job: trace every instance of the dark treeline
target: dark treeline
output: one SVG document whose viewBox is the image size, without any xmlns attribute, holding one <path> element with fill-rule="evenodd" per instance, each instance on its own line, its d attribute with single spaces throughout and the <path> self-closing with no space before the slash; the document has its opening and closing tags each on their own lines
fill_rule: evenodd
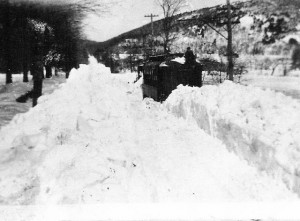
<svg viewBox="0 0 300 221">
<path fill-rule="evenodd" d="M 81 10 L 80 5 L 64 4 L 55 4 L 31 2 L 30 1 L 22 2 L 11 2 L 2 0 L 0 3 L 0 34 L 1 38 L 0 45 L 0 71 L 7 74 L 6 83 L 12 83 L 11 73 L 24 72 L 24 81 L 28 81 L 27 73 L 31 69 L 32 63 L 38 60 L 42 62 L 47 72 L 46 77 L 51 77 L 50 71 L 52 67 L 62 68 L 68 74 L 70 70 L 78 64 L 80 57 L 80 47 L 79 43 L 81 38 L 81 20 L 83 16 L 84 10 Z"/>
<path fill-rule="evenodd" d="M 84 4 L 66 3 L 62 4 L 50 2 L 45 3 L 39 2 L 2 0 L 0 4 L 0 72 L 6 73 L 6 84 L 12 83 L 12 74 L 23 72 L 23 81 L 28 83 L 28 76 L 29 70 L 33 77 L 34 84 L 31 96 L 33 99 L 33 105 L 36 105 L 37 98 L 42 94 L 42 83 L 44 77 L 48 78 L 52 76 L 52 68 L 58 69 L 59 68 L 66 72 L 67 78 L 71 69 L 78 66 L 79 63 L 85 63 L 83 54 L 81 29 L 81 20 L 88 9 Z M 46 71 L 46 76 L 44 76 L 44 67 Z"/>
</svg>

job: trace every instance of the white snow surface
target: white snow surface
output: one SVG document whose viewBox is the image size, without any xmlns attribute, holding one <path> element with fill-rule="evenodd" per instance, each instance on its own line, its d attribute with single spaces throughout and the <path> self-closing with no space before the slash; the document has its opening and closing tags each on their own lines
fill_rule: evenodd
<svg viewBox="0 0 300 221">
<path fill-rule="evenodd" d="M 29 75 L 29 82 L 23 82 L 23 74 L 12 74 L 13 82 L 14 83 L 6 85 L 5 82 L 5 74 L 0 74 L 0 129 L 4 125 L 8 124 L 16 114 L 20 113 L 24 113 L 28 111 L 32 106 L 32 100 L 30 99 L 25 103 L 19 103 L 15 100 L 20 96 L 33 89 L 33 83 L 31 75 Z M 58 76 L 54 76 L 51 78 L 47 78 L 43 80 L 43 87 L 42 94 L 50 94 L 59 87 L 61 83 L 64 83 L 66 78 L 64 73 L 60 72 Z"/>
<path fill-rule="evenodd" d="M 227 148 L 246 160 L 251 164 L 273 176 L 279 178 L 286 184 L 288 188 L 300 194 L 300 169 L 300 105 L 299 101 L 279 93 L 274 92 L 269 89 L 263 90 L 256 87 L 239 85 L 226 80 L 224 83 L 217 86 L 207 86 L 200 88 L 195 88 L 180 86 L 171 95 L 167 100 L 165 104 L 166 108 L 177 116 L 192 122 L 196 122 L 199 127 L 203 129 L 209 134 L 223 141 Z"/>
<path fill-rule="evenodd" d="M 282 39 L 283 42 L 288 43 L 290 39 L 295 39 L 299 44 L 300 42 L 300 38 L 299 34 L 291 34 L 289 35 L 288 35 Z"/>
<path fill-rule="evenodd" d="M 247 15 L 245 16 L 240 19 L 240 23 L 241 27 L 243 27 L 249 30 L 254 23 L 254 18 L 250 16 Z"/>
<path fill-rule="evenodd" d="M 300 107 L 298 103 L 279 94 L 271 101 L 267 100 L 272 93 L 262 96 L 258 89 L 253 89 L 252 93 L 243 98 L 248 87 L 226 83 L 220 87 L 231 88 L 230 94 L 215 87 L 204 87 L 200 89 L 185 87 L 178 87 L 164 105 L 149 99 L 142 100 L 140 85 L 141 79 L 135 84 L 131 83 L 136 79 L 133 74 L 110 75 L 109 69 L 98 63 L 91 57 L 89 65 L 81 65 L 78 70 L 73 69 L 67 82 L 53 93 L 40 98 L 37 105 L 26 113 L 17 115 L 9 124 L 0 129 L 0 204 L 23 204 L 74 204 L 122 202 L 175 202 L 282 201 L 299 201 L 297 195 L 287 188 L 281 177 L 273 177 L 251 165 L 244 159 L 229 151 L 223 143 L 200 128 L 193 122 L 176 116 L 186 117 L 194 111 L 206 113 L 210 118 L 192 118 L 202 121 L 205 128 L 212 129 L 211 122 L 213 116 L 223 116 L 224 121 L 232 120 L 239 125 L 246 125 L 247 118 L 250 126 L 260 133 L 264 127 L 269 138 L 277 137 L 274 156 L 290 171 L 299 162 L 295 144 L 296 130 L 293 119 L 299 115 L 291 110 Z M 278 108 L 282 104 L 286 112 Z M 231 99 L 221 100 L 227 96 Z M 271 121 L 271 116 L 277 116 Z M 282 133 L 274 135 L 276 131 Z"/>
<path fill-rule="evenodd" d="M 250 71 L 249 74 L 243 75 L 241 79 L 241 83 L 245 85 L 249 85 L 257 87 L 264 89 L 270 89 L 274 91 L 280 92 L 284 94 L 294 98 L 300 100 L 300 82 L 299 71 L 297 70 L 289 73 L 289 76 L 283 76 L 278 74 L 277 76 L 273 76 L 258 74 L 254 72 L 256 71 Z M 279 71 L 278 71 L 281 75 L 283 73 Z"/>
<path fill-rule="evenodd" d="M 177 57 L 172 60 L 172 61 L 182 64 L 186 63 L 185 62 L 185 57 Z"/>
</svg>

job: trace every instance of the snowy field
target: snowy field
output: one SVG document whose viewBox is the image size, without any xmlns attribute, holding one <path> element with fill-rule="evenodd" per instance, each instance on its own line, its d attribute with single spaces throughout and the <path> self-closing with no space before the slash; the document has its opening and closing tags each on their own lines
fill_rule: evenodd
<svg viewBox="0 0 300 221">
<path fill-rule="evenodd" d="M 41 97 L 37 106 L 26 113 L 16 115 L 10 123 L 0 129 L 0 205 L 75 205 L 113 203 L 158 203 L 267 202 L 299 202 L 299 130 L 299 101 L 272 91 L 238 85 L 227 82 L 219 86 L 206 86 L 200 89 L 180 86 L 163 105 L 150 99 L 143 100 L 140 87 L 141 80 L 134 84 L 135 74 L 110 75 L 109 69 L 91 59 L 91 65 L 83 65 L 77 70 L 73 69 L 68 81 L 52 93 Z"/>
<path fill-rule="evenodd" d="M 250 71 L 247 75 L 243 76 L 241 80 L 241 83 L 245 85 L 250 85 L 258 87 L 264 89 L 271 89 L 278 92 L 282 93 L 286 95 L 294 98 L 300 100 L 300 78 L 298 75 L 300 71 L 296 71 L 298 72 L 293 75 L 289 76 L 284 76 L 280 75 L 270 76 L 270 71 L 265 73 L 261 73 L 261 71 Z"/>
</svg>

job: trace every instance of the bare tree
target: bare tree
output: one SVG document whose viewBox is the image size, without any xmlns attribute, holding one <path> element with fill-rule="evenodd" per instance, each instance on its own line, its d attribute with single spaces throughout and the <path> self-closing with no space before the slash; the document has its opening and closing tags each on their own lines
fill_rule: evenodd
<svg viewBox="0 0 300 221">
<path fill-rule="evenodd" d="M 176 19 L 175 15 L 179 13 L 183 7 L 184 8 L 187 4 L 187 0 L 156 0 L 159 6 L 162 8 L 163 12 L 164 18 L 162 22 L 162 29 L 163 33 L 162 33 L 164 52 L 167 52 L 170 44 L 176 37 L 176 32 L 174 32 L 175 25 L 176 21 Z"/>
<path fill-rule="evenodd" d="M 45 63 L 45 58 L 52 50 L 61 55 L 60 63 L 56 66 L 64 67 L 66 71 L 66 77 L 68 77 L 70 70 L 78 65 L 78 57 L 81 52 L 79 49 L 80 43 L 83 38 L 82 27 L 82 20 L 87 13 L 94 12 L 98 12 L 101 8 L 103 0 L 95 3 L 91 0 L 84 0 L 70 1 L 73 3 L 60 3 L 57 1 L 50 1 L 37 3 L 32 1 L 22 1 L 18 2 L 6 0 L 0 2 L 0 66 L 6 73 L 6 84 L 12 83 L 12 72 L 20 72 L 23 68 L 24 74 L 24 81 L 28 81 L 27 75 L 29 68 L 33 78 L 33 88 L 30 94 L 33 99 L 33 107 L 37 104 L 38 97 L 42 95 L 43 75 L 43 68 L 46 64 L 47 74 L 50 78 L 51 65 Z M 106 11 L 106 5 L 103 5 L 103 11 Z"/>
<path fill-rule="evenodd" d="M 12 83 L 12 66 L 11 45 L 12 45 L 11 38 L 12 29 L 10 13 L 9 1 L 6 0 L 2 2 L 3 4 L 3 11 L 1 11 L 3 23 L 3 33 L 4 53 L 4 57 L 6 73 L 6 84 L 8 84 Z"/>
</svg>

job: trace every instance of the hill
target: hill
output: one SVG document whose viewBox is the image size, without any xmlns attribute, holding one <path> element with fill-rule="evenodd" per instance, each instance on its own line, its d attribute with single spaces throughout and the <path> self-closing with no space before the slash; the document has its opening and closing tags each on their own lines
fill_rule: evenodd
<svg viewBox="0 0 300 221">
<path fill-rule="evenodd" d="M 234 26 L 233 31 L 233 47 L 235 52 L 241 56 L 264 55 L 269 55 L 281 57 L 290 55 L 291 46 L 282 41 L 286 36 L 293 35 L 297 35 L 300 21 L 300 2 L 296 0 L 251 0 L 244 2 L 237 2 L 233 3 L 233 8 L 235 8 L 241 16 L 240 23 Z M 177 36 L 170 46 L 171 52 L 184 52 L 189 45 L 199 57 L 204 54 L 212 54 L 225 55 L 226 51 L 227 41 L 222 35 L 227 36 L 226 30 L 222 27 L 212 26 L 219 31 L 219 34 L 203 21 L 208 18 L 213 19 L 220 19 L 219 14 L 220 8 L 225 6 L 220 5 L 201 9 L 176 15 L 176 25 L 173 31 Z M 148 24 L 127 32 L 106 41 L 94 45 L 93 52 L 97 57 L 102 53 L 116 54 L 129 53 L 145 54 L 149 50 L 151 39 L 151 24 Z M 163 20 L 154 21 L 154 31 L 153 44 L 157 53 L 163 52 L 162 43 L 162 24 Z M 265 62 L 257 65 L 255 66 L 264 66 Z M 266 66 L 271 66 L 267 61 Z M 198 30 L 202 31 L 201 35 Z"/>
</svg>

